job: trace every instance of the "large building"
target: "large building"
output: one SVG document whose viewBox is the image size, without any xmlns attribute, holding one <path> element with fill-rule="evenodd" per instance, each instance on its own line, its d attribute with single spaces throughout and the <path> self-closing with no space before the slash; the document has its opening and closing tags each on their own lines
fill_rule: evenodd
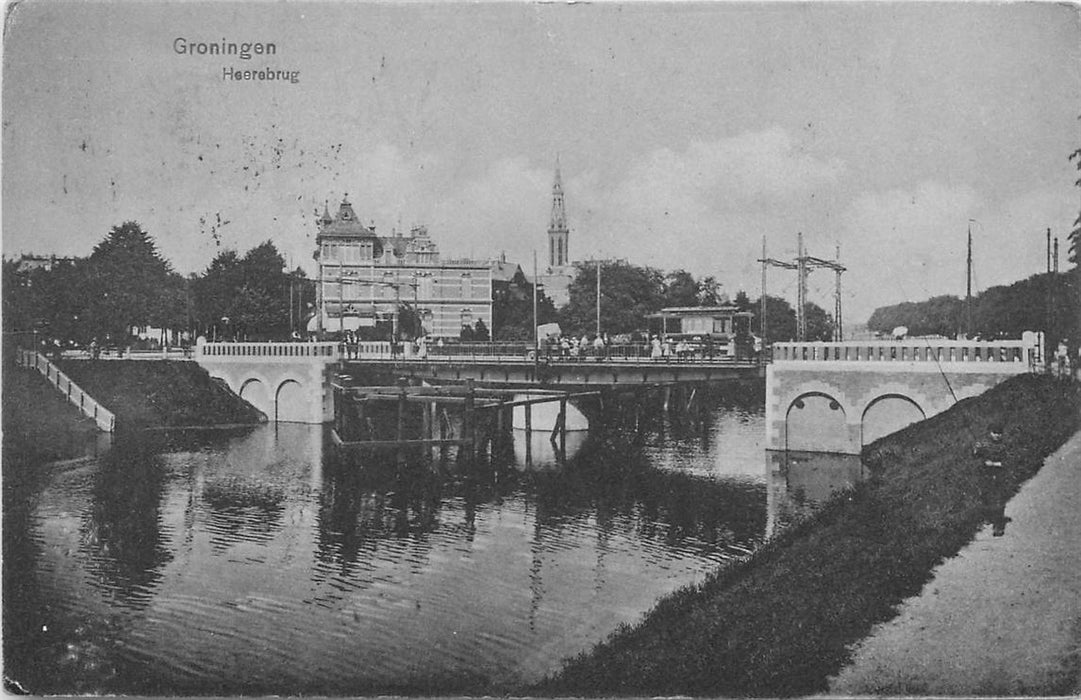
<svg viewBox="0 0 1081 700">
<path fill-rule="evenodd" d="M 552 208 L 548 233 L 548 263 L 545 269 L 537 274 L 538 283 L 557 308 L 569 303 L 569 287 L 574 278 L 575 272 L 573 265 L 570 261 L 569 246 L 569 233 L 560 170 L 557 162 L 552 193 Z"/>
<path fill-rule="evenodd" d="M 375 325 L 377 320 L 392 319 L 404 303 L 417 310 L 426 334 L 436 338 L 458 338 L 464 326 L 474 327 L 479 320 L 492 329 L 492 270 L 489 262 L 465 261 L 441 261 L 438 249 L 425 227 L 415 227 L 406 235 L 394 230 L 391 236 L 377 236 L 374 226 L 366 226 L 358 218 L 346 196 L 332 218 L 328 208 L 317 222 L 319 228 L 315 258 L 318 262 L 317 313 L 310 328 L 319 333 L 335 333 Z"/>
</svg>

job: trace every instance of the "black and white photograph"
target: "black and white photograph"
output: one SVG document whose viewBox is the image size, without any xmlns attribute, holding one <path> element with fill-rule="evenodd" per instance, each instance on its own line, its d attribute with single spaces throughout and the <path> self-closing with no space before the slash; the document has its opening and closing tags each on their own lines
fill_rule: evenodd
<svg viewBox="0 0 1081 700">
<path fill-rule="evenodd" d="M 1081 14 L 1075 4 L 1044 2 L 261 2 L 7 1 L 2 46 L 2 688 L 7 695 L 176 697 L 1078 697 L 1081 687 Z"/>
</svg>

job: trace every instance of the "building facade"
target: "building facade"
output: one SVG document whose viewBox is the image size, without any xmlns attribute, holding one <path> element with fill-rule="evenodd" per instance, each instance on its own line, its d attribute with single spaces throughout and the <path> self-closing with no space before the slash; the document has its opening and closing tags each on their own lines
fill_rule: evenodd
<svg viewBox="0 0 1081 700">
<path fill-rule="evenodd" d="M 346 196 L 332 218 L 327 208 L 318 222 L 317 249 L 314 256 L 318 263 L 317 288 L 317 312 L 308 328 L 320 334 L 333 334 L 375 325 L 378 320 L 395 320 L 403 307 L 414 308 L 427 335 L 436 338 L 458 338 L 464 326 L 474 327 L 479 320 L 492 329 L 492 271 L 489 263 L 468 260 L 442 261 L 438 249 L 423 226 L 413 227 L 407 236 L 395 230 L 391 236 L 378 236 L 374 226 L 366 226 L 357 217 Z"/>
</svg>

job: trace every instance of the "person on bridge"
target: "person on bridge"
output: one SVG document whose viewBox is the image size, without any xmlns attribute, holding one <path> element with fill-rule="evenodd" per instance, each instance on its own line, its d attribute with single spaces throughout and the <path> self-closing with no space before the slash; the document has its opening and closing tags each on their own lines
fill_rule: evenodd
<svg viewBox="0 0 1081 700">
<path fill-rule="evenodd" d="M 599 360 L 604 357 L 605 351 L 605 342 L 603 337 L 599 334 L 598 334 L 593 342 L 594 353 Z"/>
<path fill-rule="evenodd" d="M 660 360 L 662 357 L 662 346 L 660 341 L 656 335 L 653 335 L 651 342 L 651 358 L 654 360 Z"/>
<path fill-rule="evenodd" d="M 1006 524 L 1011 520 L 1005 516 L 1006 494 L 1006 472 L 1005 465 L 1008 451 L 1002 441 L 1003 429 L 1001 424 L 995 423 L 989 427 L 989 440 L 976 442 L 973 448 L 973 454 L 978 460 L 977 468 L 980 476 L 981 499 L 984 511 L 984 522 L 991 524 L 993 529 L 993 536 L 998 537 L 1004 534 Z"/>
</svg>

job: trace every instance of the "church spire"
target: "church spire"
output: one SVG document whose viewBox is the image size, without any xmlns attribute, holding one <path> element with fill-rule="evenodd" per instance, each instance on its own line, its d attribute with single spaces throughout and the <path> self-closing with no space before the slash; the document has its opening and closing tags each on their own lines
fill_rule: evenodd
<svg viewBox="0 0 1081 700">
<path fill-rule="evenodd" d="M 557 156 L 554 182 L 552 192 L 552 198 L 553 200 L 549 231 L 564 231 L 567 229 L 565 207 L 559 160 Z"/>
<path fill-rule="evenodd" d="M 549 240 L 549 267 L 561 267 L 568 264 L 569 254 L 568 244 L 569 232 L 566 219 L 564 196 L 561 178 L 560 165 L 558 155 L 556 161 L 555 175 L 552 192 L 552 209 L 548 234 Z"/>
</svg>

